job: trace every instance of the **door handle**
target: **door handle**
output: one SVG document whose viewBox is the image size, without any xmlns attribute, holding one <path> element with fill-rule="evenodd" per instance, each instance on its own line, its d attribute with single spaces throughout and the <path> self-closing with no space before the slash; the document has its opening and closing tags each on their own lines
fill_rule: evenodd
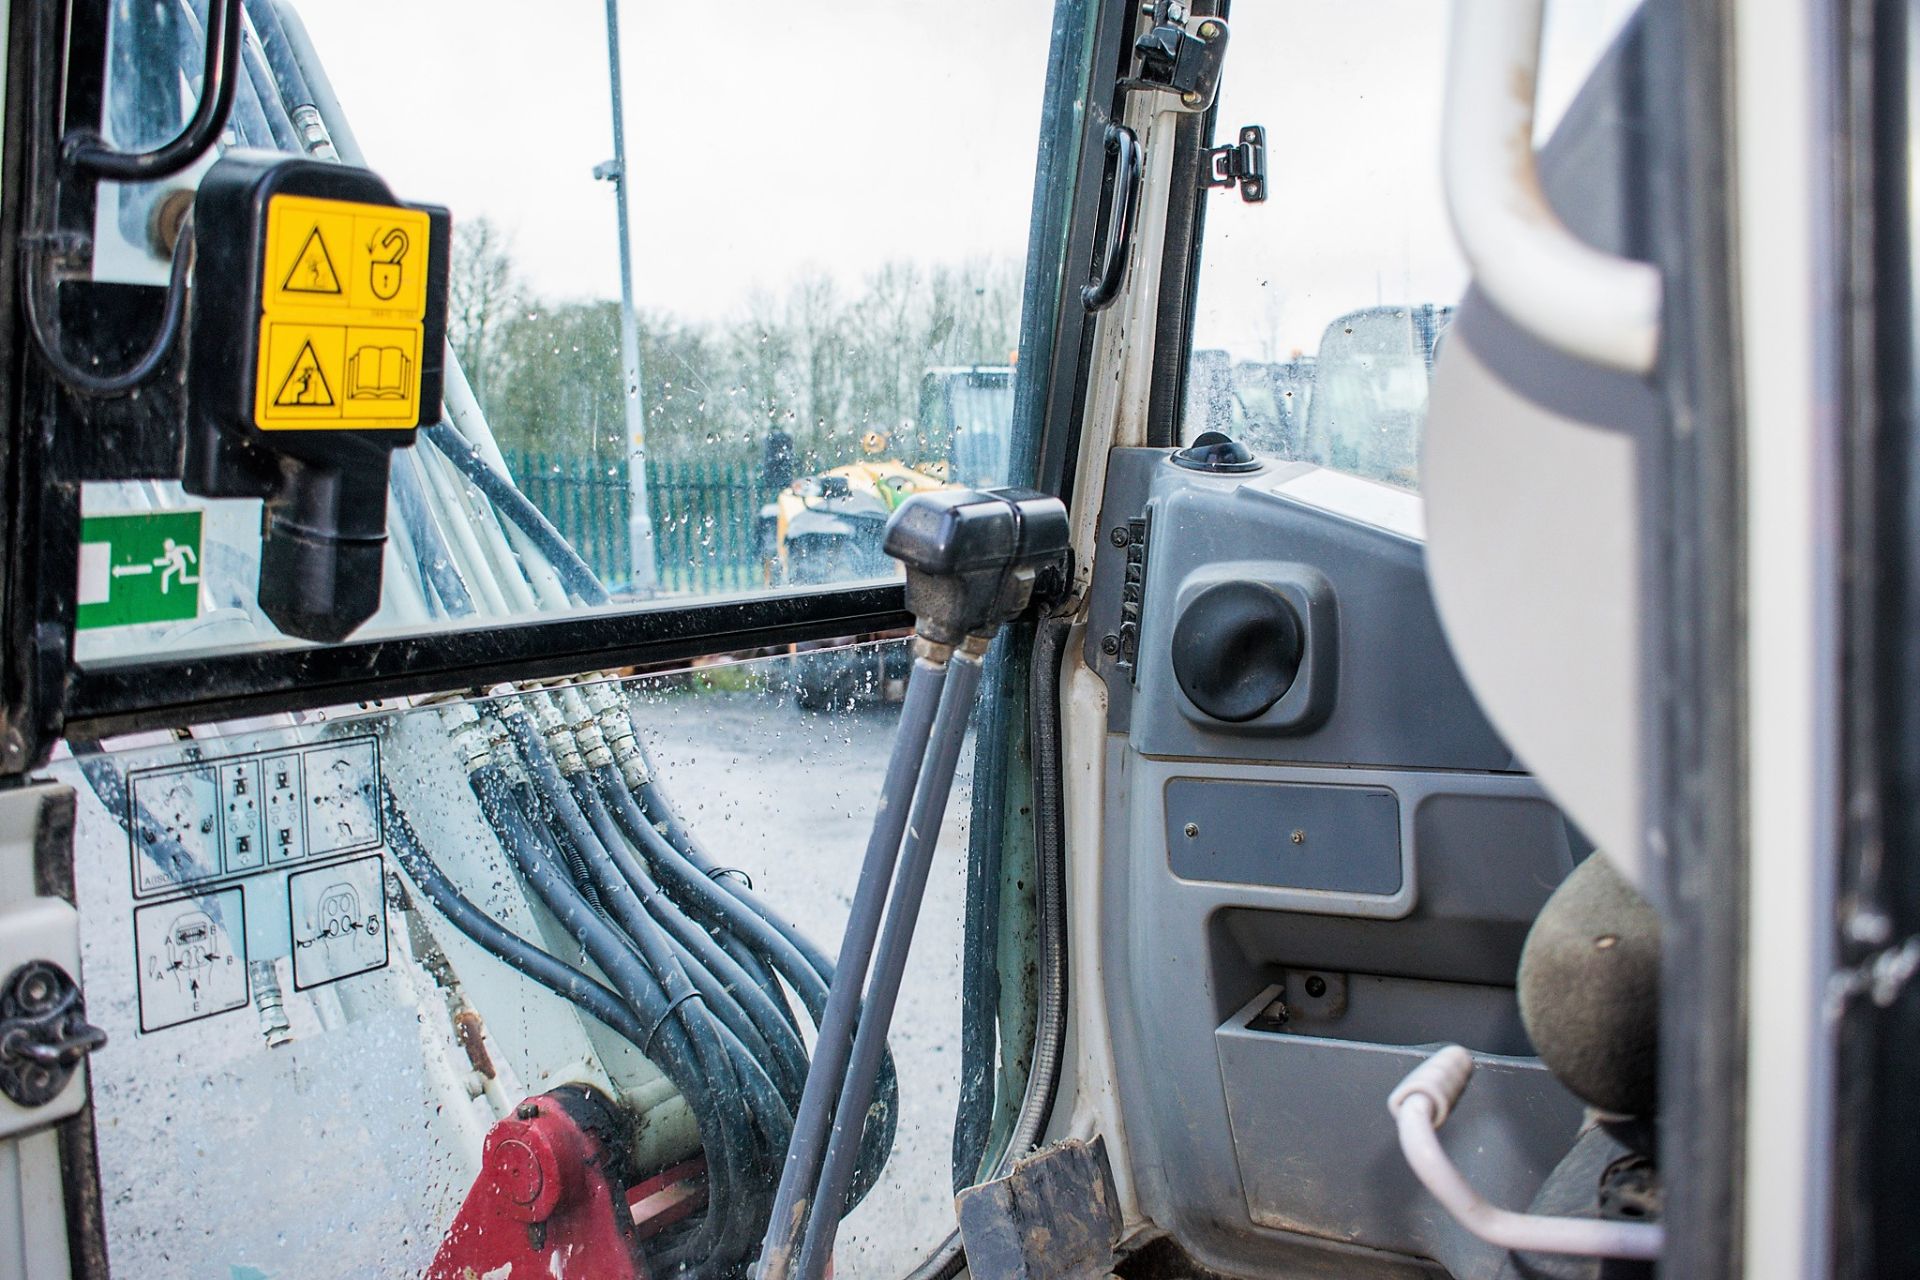
<svg viewBox="0 0 1920 1280">
<path fill-rule="evenodd" d="M 1442 158 L 1443 180 L 1452 225 L 1476 283 L 1510 320 L 1555 349 L 1604 367 L 1645 376 L 1654 368 L 1659 340 L 1662 280 L 1655 266 L 1598 250 L 1575 236 L 1549 205 L 1540 181 L 1533 140 L 1543 0 L 1458 0 L 1454 7 L 1443 118 Z"/>
<path fill-rule="evenodd" d="M 1141 175 L 1141 148 L 1132 130 L 1119 123 L 1106 126 L 1105 145 L 1113 178 L 1106 237 L 1098 268 L 1081 292 L 1083 304 L 1090 313 L 1109 307 L 1118 295 L 1126 270 L 1139 200 Z"/>
</svg>

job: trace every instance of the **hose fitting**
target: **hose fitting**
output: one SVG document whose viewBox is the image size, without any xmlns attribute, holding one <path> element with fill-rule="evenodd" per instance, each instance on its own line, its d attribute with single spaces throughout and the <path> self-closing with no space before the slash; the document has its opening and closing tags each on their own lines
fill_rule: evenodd
<svg viewBox="0 0 1920 1280">
<path fill-rule="evenodd" d="M 538 693 L 526 699 L 534 712 L 535 720 L 555 759 L 558 768 L 563 777 L 572 778 L 584 772 L 586 767 L 567 721 L 552 695 L 547 693 Z"/>
<path fill-rule="evenodd" d="M 636 739 L 632 722 L 624 699 L 615 686 L 607 684 L 587 685 L 583 692 L 585 700 L 594 712 L 606 746 L 627 785 L 636 791 L 650 784 L 652 776 Z"/>
<path fill-rule="evenodd" d="M 446 725 L 464 768 L 469 775 L 494 761 L 494 752 L 478 714 L 466 703 L 454 703 L 441 710 L 442 721 Z"/>
<path fill-rule="evenodd" d="M 559 692 L 560 704 L 568 719 L 576 748 L 583 758 L 587 769 L 595 771 L 613 763 L 613 755 L 595 718 L 595 714 L 576 686 L 566 686 Z"/>
</svg>

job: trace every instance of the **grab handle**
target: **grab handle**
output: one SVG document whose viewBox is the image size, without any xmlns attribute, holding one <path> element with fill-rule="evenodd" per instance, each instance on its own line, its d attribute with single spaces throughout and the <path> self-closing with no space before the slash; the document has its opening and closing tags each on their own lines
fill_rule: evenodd
<svg viewBox="0 0 1920 1280">
<path fill-rule="evenodd" d="M 1141 174 L 1141 151 L 1135 133 L 1124 125 L 1108 124 L 1106 131 L 1106 149 L 1112 163 L 1113 177 L 1112 193 L 1106 237 L 1099 269 L 1081 291 L 1083 304 L 1088 312 L 1103 310 L 1115 300 L 1125 275 L 1139 199 Z"/>
<path fill-rule="evenodd" d="M 1476 283 L 1509 319 L 1548 345 L 1600 366 L 1645 376 L 1656 366 L 1663 282 L 1655 266 L 1597 250 L 1574 235 L 1550 207 L 1540 181 L 1533 140 L 1543 0 L 1457 0 L 1453 12 L 1442 138 L 1443 181 L 1453 227 Z"/>
</svg>

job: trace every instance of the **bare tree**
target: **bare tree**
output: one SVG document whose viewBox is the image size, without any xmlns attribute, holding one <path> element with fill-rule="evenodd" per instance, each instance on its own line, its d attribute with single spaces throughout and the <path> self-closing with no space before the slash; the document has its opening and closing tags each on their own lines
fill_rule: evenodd
<svg viewBox="0 0 1920 1280">
<path fill-rule="evenodd" d="M 489 378 L 504 350 L 505 329 L 513 314 L 522 306 L 524 293 L 512 263 L 510 237 L 486 218 L 456 223 L 449 286 L 449 337 L 463 369 L 477 396 L 486 404 Z"/>
</svg>

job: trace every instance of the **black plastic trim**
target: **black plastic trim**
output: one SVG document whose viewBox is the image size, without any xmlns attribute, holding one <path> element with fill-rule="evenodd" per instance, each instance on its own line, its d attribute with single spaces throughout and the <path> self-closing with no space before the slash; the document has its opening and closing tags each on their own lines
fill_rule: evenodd
<svg viewBox="0 0 1920 1280">
<path fill-rule="evenodd" d="M 1119 119 L 1124 93 L 1117 86 L 1131 63 L 1131 36 L 1139 18 L 1135 5 L 1108 2 L 1091 18 L 1092 68 L 1076 136 L 1067 132 L 1071 112 L 1050 115 L 1043 126 L 1034 215 L 1030 230 L 1020 367 L 1042 371 L 1039 378 L 1020 377 L 1016 385 L 1014 455 L 1033 460 L 1031 486 L 1070 502 L 1095 319 L 1079 303 L 1079 289 L 1089 274 L 1098 238 L 1107 167 L 1104 143 L 1106 125 Z M 1049 76 L 1081 74 L 1057 62 L 1049 65 Z M 1063 58 L 1070 50 L 1059 46 L 1057 17 L 1056 48 Z M 1051 325 L 1032 320 L 1043 314 L 1054 319 Z M 1063 4 L 1057 12 L 1066 15 L 1074 10 Z"/>
<path fill-rule="evenodd" d="M 1651 498 L 1643 509 L 1644 671 L 1662 673 L 1658 695 L 1650 696 L 1643 777 L 1655 847 L 1664 854 L 1663 967 L 1686 978 L 1662 984 L 1660 1160 L 1666 1170 L 1664 1275 L 1729 1280 L 1742 1274 L 1746 1050 L 1745 989 L 1747 850 L 1745 775 L 1745 510 L 1739 337 L 1729 157 L 1734 153 L 1730 99 L 1732 12 L 1731 0 L 1664 0 L 1645 9 L 1640 66 L 1647 124 L 1641 181 L 1653 256 L 1665 280 L 1659 384 L 1672 424 L 1690 424 L 1642 442 L 1641 492 Z"/>
<path fill-rule="evenodd" d="M 901 629 L 912 625 L 899 584 L 774 595 L 669 608 L 645 607 L 322 647 L 276 649 L 105 667 L 81 667 L 70 684 L 65 710 L 65 733 L 85 738 L 294 710 L 481 687 L 507 680 L 550 679 L 604 669 L 677 662 L 708 655 Z"/>
<path fill-rule="evenodd" d="M 1146 444 L 1150 447 L 1172 447 L 1180 444 L 1192 340 L 1192 328 L 1204 242 L 1205 217 L 1211 192 L 1202 181 L 1210 169 L 1210 151 L 1217 124 L 1218 97 L 1204 113 L 1183 117 L 1177 126 L 1156 314 L 1152 373 L 1149 386 Z M 1229 19 L 1230 0 L 1220 0 L 1214 4 L 1194 4 L 1193 13 Z M 1225 73 L 1232 74 L 1234 55 L 1229 48 Z"/>
</svg>

